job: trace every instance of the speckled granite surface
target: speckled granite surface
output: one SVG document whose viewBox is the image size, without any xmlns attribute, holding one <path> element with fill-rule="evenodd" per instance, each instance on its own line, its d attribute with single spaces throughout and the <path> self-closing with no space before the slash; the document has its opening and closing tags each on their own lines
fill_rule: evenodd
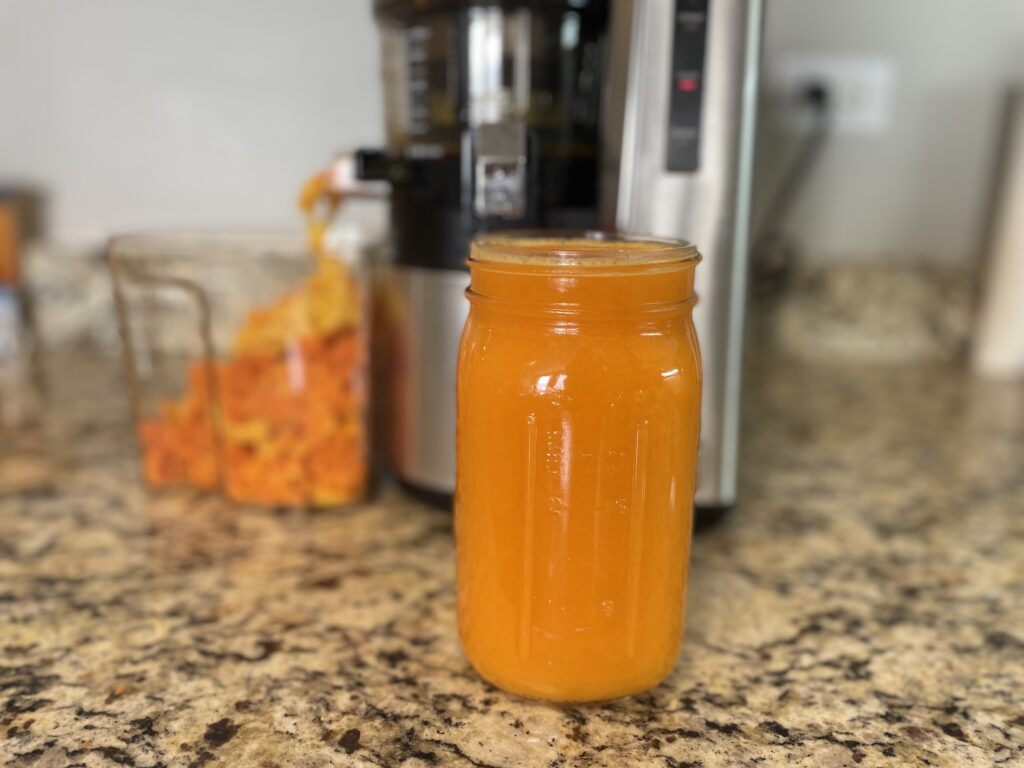
<svg viewBox="0 0 1024 768">
<path fill-rule="evenodd" d="M 755 364 L 750 374 L 742 508 L 695 541 L 685 653 L 668 682 L 644 696 L 600 706 L 564 708 L 516 700 L 479 682 L 460 656 L 454 632 L 450 519 L 389 492 L 364 510 L 325 514 L 254 512 L 187 495 L 150 497 L 136 483 L 124 412 L 107 366 L 65 364 L 50 370 L 51 404 L 42 427 L 2 436 L 0 468 L 0 762 L 12 766 L 433 766 L 855 766 L 1024 765 L 1024 387 L 974 384 L 952 368 L 811 367 L 793 364 Z"/>
<path fill-rule="evenodd" d="M 760 313 L 752 327 L 768 332 L 772 345 L 792 357 L 810 361 L 844 361 L 852 364 L 871 363 L 895 364 L 948 362 L 964 358 L 974 323 L 975 305 L 978 292 L 974 265 L 947 265 L 918 262 L 900 263 L 894 259 L 800 265 L 794 269 L 776 307 L 755 307 Z"/>
</svg>

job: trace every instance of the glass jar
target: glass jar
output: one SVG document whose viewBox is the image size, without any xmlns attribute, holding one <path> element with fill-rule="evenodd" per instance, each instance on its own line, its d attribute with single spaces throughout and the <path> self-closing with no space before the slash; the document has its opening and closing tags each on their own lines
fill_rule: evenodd
<svg viewBox="0 0 1024 768">
<path fill-rule="evenodd" d="M 369 476 L 368 403 L 368 299 L 360 244 L 336 242 L 315 255 L 299 237 L 235 234 L 199 235 L 181 234 L 135 234 L 112 239 L 108 252 L 140 444 L 144 480 L 152 487 L 189 487 L 220 491 L 237 502 L 269 506 L 332 506 L 355 502 L 365 495 Z"/>
<path fill-rule="evenodd" d="M 699 256 L 692 244 L 589 233 L 561 234 L 540 232 L 482 236 L 474 242 L 470 262 L 470 311 L 459 351 L 456 524 L 458 621 L 463 650 L 479 673 L 497 686 L 521 695 L 559 701 L 603 700 L 638 692 L 657 684 L 675 664 L 681 640 L 698 443 L 701 381 L 699 348 L 692 320 L 694 273 Z"/>
</svg>

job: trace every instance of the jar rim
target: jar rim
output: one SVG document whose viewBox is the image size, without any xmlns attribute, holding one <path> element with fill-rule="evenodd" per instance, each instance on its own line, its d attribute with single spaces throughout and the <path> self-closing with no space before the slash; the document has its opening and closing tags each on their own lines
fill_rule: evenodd
<svg viewBox="0 0 1024 768">
<path fill-rule="evenodd" d="M 469 264 L 501 264 L 531 266 L 569 267 L 668 266 L 700 261 L 700 255 L 695 245 L 687 241 L 669 238 L 600 230 L 548 229 L 524 229 L 498 231 L 477 235 L 472 242 Z"/>
</svg>

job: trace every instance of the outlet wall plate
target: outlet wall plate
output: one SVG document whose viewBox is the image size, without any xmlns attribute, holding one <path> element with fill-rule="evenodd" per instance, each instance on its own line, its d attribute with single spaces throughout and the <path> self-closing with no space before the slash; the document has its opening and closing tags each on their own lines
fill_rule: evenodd
<svg viewBox="0 0 1024 768">
<path fill-rule="evenodd" d="M 833 133 L 850 136 L 870 136 L 884 134 L 892 124 L 895 100 L 896 78 L 893 63 L 885 57 L 865 55 L 791 53 L 780 56 L 769 69 L 769 87 L 782 127 L 789 132 L 805 134 L 813 120 L 812 111 L 801 101 L 801 93 L 809 84 L 822 83 L 829 93 Z"/>
</svg>

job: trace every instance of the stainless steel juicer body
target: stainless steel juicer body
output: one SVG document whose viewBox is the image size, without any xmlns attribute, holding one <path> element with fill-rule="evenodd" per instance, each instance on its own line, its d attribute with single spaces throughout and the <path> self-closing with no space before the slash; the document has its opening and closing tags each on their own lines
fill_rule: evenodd
<svg viewBox="0 0 1024 768">
<path fill-rule="evenodd" d="M 409 485 L 443 496 L 454 490 L 456 360 L 459 338 L 467 310 L 465 261 L 472 234 L 500 227 L 617 227 L 628 232 L 678 237 L 697 243 L 705 259 L 698 273 L 699 303 L 695 314 L 705 367 L 697 503 L 707 507 L 725 507 L 735 502 L 740 384 L 756 86 L 761 35 L 762 0 L 424 0 L 376 0 L 375 9 L 382 31 L 388 136 L 387 151 L 360 156 L 360 177 L 391 182 L 393 265 L 386 283 L 388 373 L 389 455 L 397 476 Z"/>
<path fill-rule="evenodd" d="M 762 0 L 634 0 L 613 29 L 613 47 L 628 50 L 628 73 L 624 91 L 612 95 L 613 103 L 622 105 L 622 135 L 617 184 L 617 222 L 622 230 L 683 238 L 697 244 L 704 258 L 695 278 L 699 301 L 694 314 L 702 354 L 703 380 L 701 440 L 696 503 L 705 506 L 730 506 L 736 500 L 741 382 L 757 87 L 763 10 Z"/>
</svg>

